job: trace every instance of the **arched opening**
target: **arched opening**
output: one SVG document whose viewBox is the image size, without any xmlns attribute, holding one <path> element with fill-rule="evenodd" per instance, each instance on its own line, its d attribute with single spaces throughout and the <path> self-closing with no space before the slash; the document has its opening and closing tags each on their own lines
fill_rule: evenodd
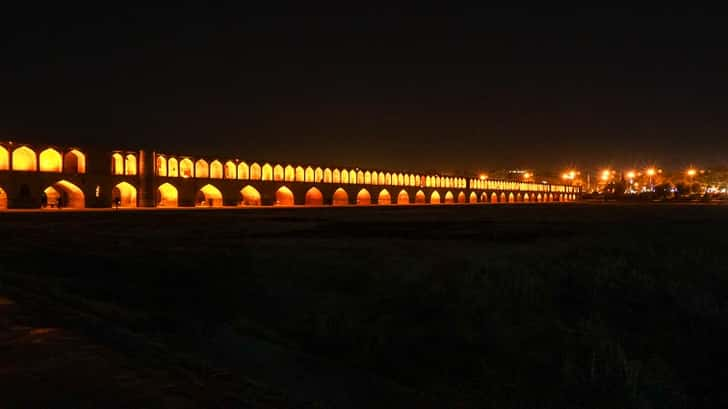
<svg viewBox="0 0 728 409">
<path fill-rule="evenodd" d="M 387 184 L 386 183 L 386 176 L 384 172 L 380 172 L 379 175 L 379 179 L 378 184 L 383 185 Z"/>
<path fill-rule="evenodd" d="M 344 183 L 341 181 L 340 172 L 338 169 L 334 169 L 332 173 L 332 183 Z"/>
<path fill-rule="evenodd" d="M 8 151 L 5 147 L 1 146 L 0 147 L 0 170 L 9 170 L 9 155 Z"/>
<path fill-rule="evenodd" d="M 523 197 L 523 201 L 528 202 L 530 201 L 530 197 L 528 193 L 525 193 Z"/>
<path fill-rule="evenodd" d="M 157 156 L 156 161 L 156 171 L 158 176 L 166 177 L 167 175 L 167 163 L 166 159 L 162 156 Z"/>
<path fill-rule="evenodd" d="M 295 181 L 300 182 L 304 182 L 305 180 L 305 170 L 301 167 L 299 166 L 295 168 Z"/>
<path fill-rule="evenodd" d="M 367 184 L 371 184 L 371 175 L 370 171 L 366 171 L 364 174 L 364 183 Z M 376 171 L 375 174 L 376 176 Z"/>
<path fill-rule="evenodd" d="M 316 183 L 320 183 L 324 182 L 324 171 L 319 167 L 317 167 L 314 172 L 314 182 Z"/>
<path fill-rule="evenodd" d="M 333 183 L 332 172 L 329 168 L 325 168 L 323 172 L 323 183 Z"/>
<path fill-rule="evenodd" d="M 8 203 L 8 198 L 6 193 L 4 189 L 0 188 L 0 209 L 7 209 Z"/>
<path fill-rule="evenodd" d="M 357 183 L 357 175 L 355 171 L 356 170 L 350 170 L 349 173 L 349 183 L 353 184 L 356 183 Z"/>
<path fill-rule="evenodd" d="M 305 205 L 310 206 L 319 206 L 323 205 L 323 196 L 320 190 L 315 187 L 311 187 L 306 193 L 305 198 Z"/>
<path fill-rule="evenodd" d="M 177 177 L 179 176 L 178 171 L 178 163 L 176 159 L 171 157 L 168 161 L 168 174 L 166 174 L 170 177 Z"/>
<path fill-rule="evenodd" d="M 398 185 L 403 186 L 405 185 L 404 176 L 404 175 L 400 173 L 400 174 L 397 175 L 397 181 Z"/>
<path fill-rule="evenodd" d="M 440 196 L 438 192 L 437 191 L 433 191 L 431 195 L 430 202 L 430 204 L 440 204 Z"/>
<path fill-rule="evenodd" d="M 276 181 L 283 181 L 284 179 L 284 168 L 280 165 L 275 165 L 273 169 L 273 180 Z"/>
<path fill-rule="evenodd" d="M 292 191 L 286 187 L 282 186 L 277 190 L 275 194 L 276 200 L 275 205 L 282 206 L 290 206 L 294 205 L 294 196 Z"/>
<path fill-rule="evenodd" d="M 262 167 L 262 169 L 261 180 L 266 181 L 274 180 L 273 179 L 273 169 L 271 165 L 266 163 Z"/>
<path fill-rule="evenodd" d="M 521 202 L 523 201 L 521 193 L 519 192 L 516 197 L 516 202 Z"/>
<path fill-rule="evenodd" d="M 114 204 L 118 203 L 118 206 L 124 208 L 137 208 L 137 189 L 132 185 L 126 182 L 122 182 L 117 184 L 112 191 L 112 199 L 114 202 Z"/>
<path fill-rule="evenodd" d="M 408 194 L 407 191 L 403 189 L 399 193 L 397 197 L 397 204 L 410 204 L 410 199 Z"/>
<path fill-rule="evenodd" d="M 426 198 L 425 193 L 421 190 L 420 190 L 416 193 L 415 200 L 415 204 L 425 204 L 426 202 Z"/>
<path fill-rule="evenodd" d="M 219 189 L 209 183 L 200 189 L 197 194 L 196 197 L 195 205 L 199 207 L 221 207 L 223 204 L 223 198 L 222 194 Z"/>
<path fill-rule="evenodd" d="M 342 188 L 339 188 L 334 192 L 332 200 L 332 204 L 336 206 L 341 205 L 348 205 L 349 203 L 348 193 Z"/>
<path fill-rule="evenodd" d="M 85 196 L 81 189 L 75 185 L 65 180 L 61 180 L 46 188 L 43 193 L 44 194 L 43 201 L 47 205 L 54 207 L 74 208 L 79 209 L 85 207 Z"/>
<path fill-rule="evenodd" d="M 506 202 L 507 200 L 507 198 L 505 192 L 502 192 L 499 198 L 499 202 L 502 203 Z"/>
<path fill-rule="evenodd" d="M 475 192 L 471 192 L 471 193 L 469 196 L 469 203 L 474 204 L 474 203 L 478 203 L 478 197 L 476 193 Z"/>
<path fill-rule="evenodd" d="M 508 202 L 511 203 L 515 202 L 515 195 L 511 192 L 508 197 Z"/>
<path fill-rule="evenodd" d="M 60 173 L 62 170 L 62 158 L 60 153 L 54 149 L 48 148 L 41 152 L 39 156 L 39 170 L 42 172 L 56 172 Z"/>
<path fill-rule="evenodd" d="M 370 205 L 371 203 L 371 196 L 369 192 L 365 189 L 361 189 L 357 195 L 357 205 Z"/>
<path fill-rule="evenodd" d="M 136 175 L 137 173 L 137 160 L 135 155 L 131 154 L 127 154 L 125 158 L 125 175 Z"/>
<path fill-rule="evenodd" d="M 184 158 L 180 163 L 180 168 L 181 176 L 184 178 L 189 178 L 193 177 L 193 172 L 194 166 L 191 160 L 187 158 Z"/>
<path fill-rule="evenodd" d="M 385 184 L 388 185 L 392 185 L 392 177 L 390 173 L 386 173 L 385 176 Z"/>
<path fill-rule="evenodd" d="M 553 194 L 551 193 L 550 192 L 549 197 L 548 201 L 550 202 L 553 202 Z"/>
<path fill-rule="evenodd" d="M 461 204 L 466 203 L 466 197 L 465 193 L 461 191 L 458 195 L 458 197 L 457 202 Z M 477 203 L 477 195 L 475 198 Z"/>
<path fill-rule="evenodd" d="M 225 170 L 224 175 L 225 179 L 237 179 L 236 169 L 237 170 L 235 163 L 231 161 L 229 161 L 225 163 L 224 172 Z"/>
<path fill-rule="evenodd" d="M 295 181 L 295 172 L 294 168 L 290 165 L 289 165 L 285 167 L 284 174 L 284 180 L 287 181 Z"/>
<path fill-rule="evenodd" d="M 22 146 L 15 149 L 12 154 L 12 167 L 14 171 L 36 171 L 37 169 L 35 152 L 29 148 L 24 146 Z"/>
<path fill-rule="evenodd" d="M 242 206 L 261 206 L 261 196 L 257 189 L 247 184 L 240 192 L 241 197 L 240 204 Z"/>
<path fill-rule="evenodd" d="M 390 205 L 391 203 L 391 196 L 389 192 L 385 189 L 382 189 L 378 195 L 377 202 L 378 205 Z"/>
<path fill-rule="evenodd" d="M 178 191 L 172 184 L 168 183 L 164 183 L 158 187 L 157 191 L 156 200 L 156 207 L 178 207 Z"/>
<path fill-rule="evenodd" d="M 215 179 L 222 179 L 223 177 L 223 168 L 222 164 L 218 160 L 214 160 L 214 161 L 210 163 L 209 174 L 210 178 Z"/>
<path fill-rule="evenodd" d="M 195 162 L 195 177 L 198 178 L 208 178 L 209 176 L 209 166 L 207 162 L 203 159 L 200 159 Z"/>
<path fill-rule="evenodd" d="M 445 198 L 444 203 L 447 204 L 451 204 L 455 203 L 455 200 L 453 194 L 449 191 L 447 191 L 445 195 Z"/>
<path fill-rule="evenodd" d="M 539 202 L 543 202 L 543 198 L 542 194 L 539 193 L 536 198 L 536 201 Z"/>
<path fill-rule="evenodd" d="M 237 178 L 241 180 L 246 180 L 250 178 L 249 172 L 249 168 L 245 162 L 242 162 L 238 164 L 237 169 Z"/>
<path fill-rule="evenodd" d="M 498 196 L 494 191 L 491 196 L 490 201 L 492 203 L 498 203 Z"/>
<path fill-rule="evenodd" d="M 253 163 L 250 167 L 250 179 L 253 180 L 261 180 L 262 176 L 262 169 L 260 165 L 256 163 Z"/>
<path fill-rule="evenodd" d="M 319 182 L 319 180 L 314 181 L 314 171 L 310 166 L 305 169 L 304 181 L 307 182 Z M 320 171 L 320 169 L 317 169 L 317 171 Z"/>
<path fill-rule="evenodd" d="M 348 171 L 344 169 L 344 170 L 341 171 L 341 183 L 344 184 L 348 184 L 349 182 L 349 175 Z"/>
</svg>

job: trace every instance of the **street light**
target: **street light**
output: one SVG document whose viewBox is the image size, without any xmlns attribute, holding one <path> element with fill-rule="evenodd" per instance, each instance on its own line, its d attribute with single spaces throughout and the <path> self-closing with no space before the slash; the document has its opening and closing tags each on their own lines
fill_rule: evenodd
<svg viewBox="0 0 728 409">
<path fill-rule="evenodd" d="M 650 190 L 654 192 L 653 177 L 656 173 L 656 170 L 653 168 L 648 168 L 646 171 L 646 173 L 649 177 Z"/>
</svg>

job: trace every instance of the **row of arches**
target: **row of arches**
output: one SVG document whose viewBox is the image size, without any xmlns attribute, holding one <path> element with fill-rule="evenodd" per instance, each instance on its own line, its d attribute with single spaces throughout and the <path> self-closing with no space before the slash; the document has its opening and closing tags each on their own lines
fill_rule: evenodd
<svg viewBox="0 0 728 409">
<path fill-rule="evenodd" d="M 553 195 L 510 193 L 501 192 L 499 196 L 495 191 L 489 197 L 485 192 L 479 197 L 475 192 L 471 192 L 469 197 L 462 191 L 455 196 L 451 191 L 445 192 L 443 198 L 438 191 L 433 191 L 428 199 L 422 190 L 417 191 L 412 202 L 409 193 L 404 189 L 400 191 L 394 199 L 387 189 L 382 189 L 373 199 L 370 192 L 364 188 L 357 193 L 355 205 L 367 205 L 376 204 L 380 205 L 403 204 L 441 204 L 537 202 L 567 201 L 576 200 L 574 195 L 557 195 L 555 200 Z M 195 200 L 195 205 L 201 207 L 219 207 L 224 205 L 223 196 L 220 190 L 209 183 L 198 191 Z M 157 198 L 157 207 L 176 207 L 178 203 L 178 191 L 171 183 L 164 183 L 158 187 Z M 260 191 L 248 184 L 240 191 L 238 205 L 243 206 L 260 206 L 262 202 Z M 274 205 L 283 206 L 292 206 L 296 203 L 294 194 L 287 186 L 281 186 L 275 193 L 275 200 Z M 318 188 L 312 187 L 305 192 L 304 205 L 309 206 L 321 206 L 325 204 L 324 195 Z M 351 204 L 348 192 L 341 187 L 334 191 L 330 203 L 334 206 L 339 206 Z"/>
<path fill-rule="evenodd" d="M 287 165 L 288 166 L 254 163 L 249 165 L 245 162 L 226 161 L 224 164 L 217 159 L 209 163 L 202 158 L 194 162 L 189 158 L 180 159 L 158 155 L 156 159 L 156 175 L 166 177 L 199 178 L 249 180 L 319 183 L 407 186 L 422 186 L 444 188 L 466 188 L 467 182 L 465 178 L 438 176 L 423 176 L 416 174 L 411 174 L 369 171 L 354 169 L 349 170 L 343 169 L 318 168 Z"/>
<path fill-rule="evenodd" d="M 0 146 L 0 170 L 29 171 L 79 173 L 85 173 L 86 169 L 85 155 L 76 149 L 72 149 L 68 151 L 63 155 L 57 150 L 52 148 L 48 148 L 42 151 L 37 155 L 35 151 L 27 146 L 19 146 L 10 152 L 4 146 Z"/>
</svg>

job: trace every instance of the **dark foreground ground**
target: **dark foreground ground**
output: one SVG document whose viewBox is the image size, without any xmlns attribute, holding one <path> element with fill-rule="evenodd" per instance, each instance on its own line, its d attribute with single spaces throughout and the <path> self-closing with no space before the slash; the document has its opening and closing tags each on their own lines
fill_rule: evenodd
<svg viewBox="0 0 728 409">
<path fill-rule="evenodd" d="M 728 408 L 728 205 L 554 205 L 222 210 L 0 214 L 0 403 L 0 407 L 157 407 L 366 408 L 370 407 L 533 408 Z"/>
</svg>

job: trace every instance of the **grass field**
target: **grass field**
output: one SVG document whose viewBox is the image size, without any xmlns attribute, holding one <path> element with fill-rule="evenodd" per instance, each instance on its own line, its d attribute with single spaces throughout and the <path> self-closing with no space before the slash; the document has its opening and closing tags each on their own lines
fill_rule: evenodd
<svg viewBox="0 0 728 409">
<path fill-rule="evenodd" d="M 123 366 L 168 371 L 162 378 L 191 379 L 218 392 L 159 407 L 219 406 L 226 407 L 283 407 L 631 408 L 728 408 L 728 205 L 605 204 L 528 205 L 230 210 L 0 213 L 0 234 L 4 237 L 0 270 L 0 291 L 29 312 L 25 319 L 64 328 L 124 358 Z M 23 385 L 16 383 L 10 402 L 22 407 Z M 159 376 L 144 379 L 164 383 Z"/>
</svg>

